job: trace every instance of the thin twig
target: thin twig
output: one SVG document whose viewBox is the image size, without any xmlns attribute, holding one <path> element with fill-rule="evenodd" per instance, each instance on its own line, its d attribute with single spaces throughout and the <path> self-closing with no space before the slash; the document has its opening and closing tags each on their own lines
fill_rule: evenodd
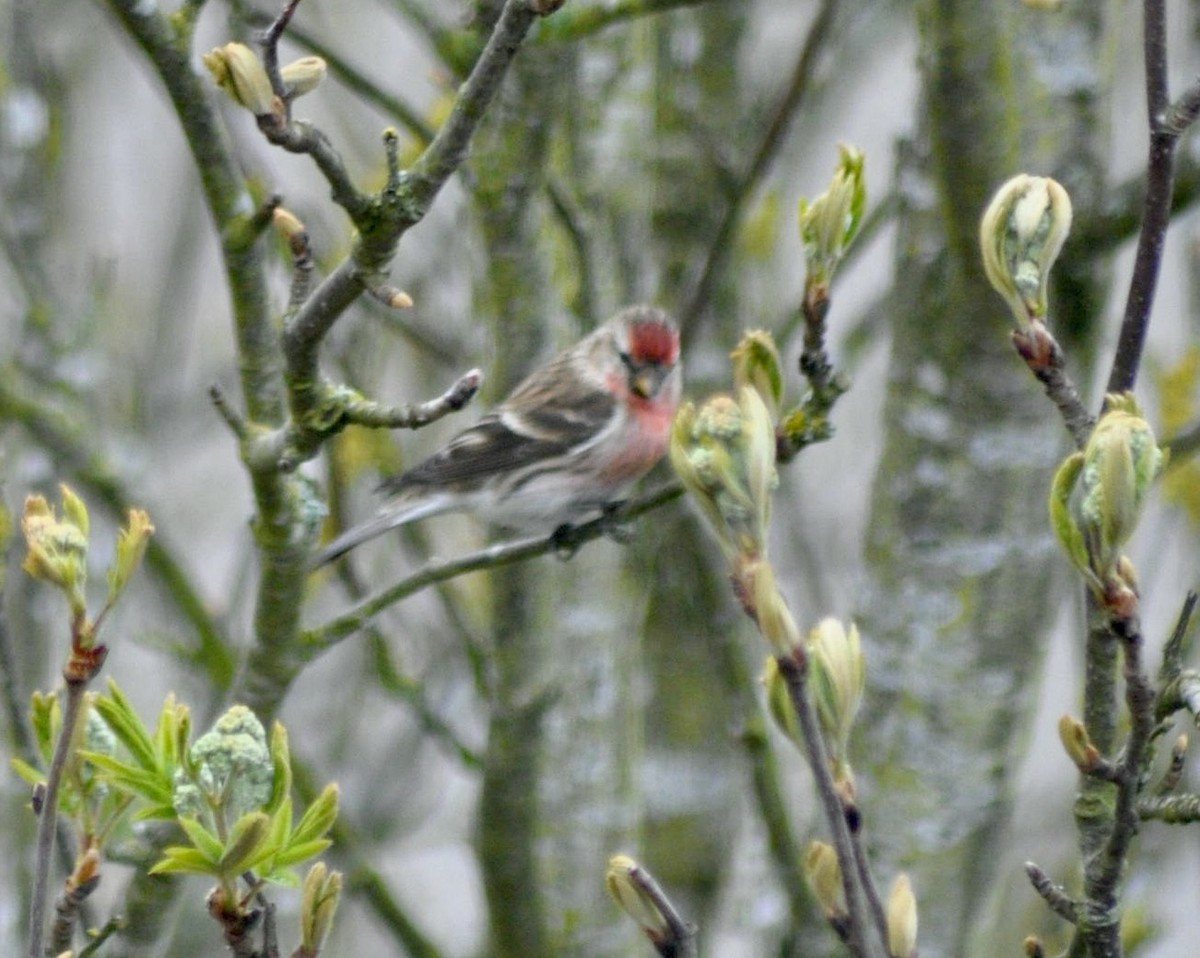
<svg viewBox="0 0 1200 958">
<path fill-rule="evenodd" d="M 1032 861 L 1027 861 L 1024 866 L 1026 873 L 1035 889 L 1054 913 L 1073 925 L 1078 924 L 1078 903 L 1071 899 L 1063 887 L 1052 882 L 1048 875 Z"/>
<path fill-rule="evenodd" d="M 872 935 L 867 925 L 868 914 L 864 905 L 864 894 L 855 863 L 853 843 L 843 807 L 830 771 L 828 756 L 814 707 L 807 691 L 807 672 L 806 653 L 798 647 L 791 656 L 779 655 L 775 659 L 786 683 L 792 705 L 796 714 L 818 796 L 841 868 L 842 886 L 847 912 L 847 946 L 856 958 L 866 958 L 880 954 L 882 939 L 877 935 Z"/>
<path fill-rule="evenodd" d="M 87 682 L 66 682 L 62 712 L 62 724 L 49 769 L 37 829 L 34 884 L 31 897 L 28 958 L 43 958 L 46 906 L 49 890 L 50 865 L 53 852 L 60 786 L 73 746 L 76 725 L 82 713 L 81 709 Z"/>
<path fill-rule="evenodd" d="M 696 928 L 682 917 L 673 903 L 650 872 L 640 865 L 635 863 L 627 870 L 628 877 L 649 900 L 662 916 L 667 928 L 668 937 L 661 941 L 653 942 L 660 955 L 672 958 L 696 958 Z"/>
<path fill-rule="evenodd" d="M 1055 403 L 1077 448 L 1082 450 L 1086 445 L 1096 421 L 1082 402 L 1078 388 L 1067 372 L 1064 354 L 1057 341 L 1041 321 L 1034 319 L 1025 330 L 1013 333 L 1012 338 L 1014 346 L 1033 374 L 1042 383 L 1048 397 Z"/>
<path fill-rule="evenodd" d="M 1153 735 L 1155 692 L 1144 673 L 1141 654 L 1144 643 L 1136 617 L 1112 621 L 1111 631 L 1121 641 L 1124 653 L 1125 698 L 1132 722 L 1120 764 L 1110 831 L 1101 851 L 1085 868 L 1085 899 L 1083 907 L 1087 913 L 1087 920 L 1081 923 L 1081 933 L 1093 955 L 1119 955 L 1119 922 L 1117 888 L 1126 867 L 1130 846 L 1138 830 L 1139 818 L 1137 803 L 1147 751 Z"/>
<path fill-rule="evenodd" d="M 344 410 L 347 423 L 376 428 L 394 429 L 399 428 L 414 429 L 422 427 L 464 408 L 478 392 L 483 380 L 482 370 L 472 369 L 464 374 L 441 395 L 422 403 L 387 406 L 361 399 L 347 403 Z"/>
<path fill-rule="evenodd" d="M 551 553 L 571 551 L 612 531 L 615 523 L 628 521 L 680 497 L 683 491 L 679 484 L 670 484 L 624 506 L 615 512 L 572 528 L 566 535 L 530 536 L 498 543 L 456 559 L 433 562 L 407 578 L 366 598 L 349 611 L 319 627 L 303 633 L 301 642 L 305 657 L 313 658 L 361 630 L 376 615 L 400 601 L 433 584 L 471 572 L 503 566 Z"/>
<path fill-rule="evenodd" d="M 1143 0 L 1143 36 L 1150 143 L 1141 230 L 1117 348 L 1107 386 L 1107 393 L 1119 393 L 1132 389 L 1135 383 L 1150 319 L 1161 263 L 1172 198 L 1176 149 L 1187 118 L 1186 112 L 1168 117 L 1166 26 L 1163 0 Z"/>
</svg>

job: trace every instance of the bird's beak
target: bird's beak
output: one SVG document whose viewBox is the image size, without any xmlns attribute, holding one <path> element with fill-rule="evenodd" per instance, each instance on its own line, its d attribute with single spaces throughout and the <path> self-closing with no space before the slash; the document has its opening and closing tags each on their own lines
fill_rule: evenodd
<svg viewBox="0 0 1200 958">
<path fill-rule="evenodd" d="M 658 392 L 666 378 L 671 373 L 671 368 L 664 365 L 655 364 L 646 367 L 638 371 L 631 379 L 630 386 L 632 392 L 642 398 L 648 399 L 654 396 Z"/>
</svg>

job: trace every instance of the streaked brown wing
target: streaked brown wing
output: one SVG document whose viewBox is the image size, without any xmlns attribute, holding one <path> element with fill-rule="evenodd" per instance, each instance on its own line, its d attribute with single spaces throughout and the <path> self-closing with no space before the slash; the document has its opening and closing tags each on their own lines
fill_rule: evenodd
<svg viewBox="0 0 1200 958">
<path fill-rule="evenodd" d="M 586 445 L 610 421 L 615 400 L 604 391 L 590 390 L 586 396 L 576 396 L 573 403 L 515 408 L 511 400 L 505 410 L 490 414 L 452 440 L 446 448 L 399 476 L 385 481 L 380 487 L 382 492 L 395 493 L 414 486 L 471 483 L 499 474 L 514 472 L 532 464 L 567 454 L 573 449 Z"/>
</svg>

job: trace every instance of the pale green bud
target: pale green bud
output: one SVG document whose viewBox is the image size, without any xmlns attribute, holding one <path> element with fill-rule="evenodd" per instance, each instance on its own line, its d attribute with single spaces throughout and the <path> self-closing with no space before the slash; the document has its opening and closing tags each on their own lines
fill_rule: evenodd
<svg viewBox="0 0 1200 958">
<path fill-rule="evenodd" d="M 770 415 L 758 391 L 743 385 L 736 400 L 728 395 L 713 396 L 698 410 L 689 403 L 682 406 L 673 424 L 669 458 L 683 483 L 701 507 L 728 558 L 764 555 L 771 493 L 775 483 L 775 437 Z"/>
<path fill-rule="evenodd" d="M 746 333 L 731 355 L 734 381 L 738 387 L 748 386 L 754 388 L 766 403 L 772 415 L 776 415 L 782 401 L 784 386 L 781 359 L 771 334 L 764 330 L 754 330 Z"/>
<path fill-rule="evenodd" d="M 65 592 L 73 614 L 82 615 L 86 609 L 84 591 L 86 583 L 89 521 L 85 505 L 66 485 L 60 485 L 63 514 L 61 520 L 42 495 L 30 495 L 25 500 L 21 526 L 29 550 L 21 566 L 33 578 L 49 582 Z"/>
<path fill-rule="evenodd" d="M 280 70 L 280 75 L 289 96 L 293 98 L 301 96 L 315 89 L 323 80 L 327 71 L 326 61 L 318 56 L 306 56 L 284 66 Z"/>
<path fill-rule="evenodd" d="M 144 555 L 151 535 L 155 531 L 147 513 L 143 510 L 130 509 L 126 526 L 119 531 L 116 546 L 116 554 L 113 562 L 108 571 L 108 600 L 110 604 L 119 596 L 133 572 L 140 564 Z"/>
<path fill-rule="evenodd" d="M 809 844 L 804 857 L 803 870 L 805 879 L 825 918 L 833 922 L 841 922 L 847 918 L 847 909 L 844 901 L 841 868 L 836 851 L 831 845 L 816 840 Z"/>
<path fill-rule="evenodd" d="M 1071 455 L 1056 472 L 1049 503 L 1052 526 L 1066 552 L 1100 598 L 1111 597 L 1114 590 L 1136 588 L 1131 565 L 1120 551 L 1135 530 L 1151 484 L 1165 465 L 1165 454 L 1157 446 L 1154 434 L 1130 394 L 1108 397 L 1108 410 L 1094 428 L 1083 452 Z"/>
<path fill-rule="evenodd" d="M 833 761 L 840 766 L 845 760 L 849 737 L 861 700 L 865 684 L 865 667 L 858 630 L 852 622 L 848 629 L 835 618 L 824 618 L 810 632 L 808 638 L 809 668 L 809 686 Z"/>
<path fill-rule="evenodd" d="M 1086 772 L 1095 768 L 1100 758 L 1099 752 L 1091 741 L 1083 723 L 1068 714 L 1064 714 L 1059 720 L 1058 729 L 1060 740 L 1068 756 L 1079 770 Z"/>
<path fill-rule="evenodd" d="M 778 659 L 773 655 L 769 655 L 766 659 L 761 680 L 764 685 L 768 712 L 778 728 L 798 746 L 802 743 L 798 721 L 787 682 L 779 668 Z"/>
<path fill-rule="evenodd" d="M 645 887 L 645 882 L 639 880 L 641 869 L 636 860 L 624 855 L 617 855 L 610 858 L 606 874 L 606 886 L 610 895 L 616 903 L 644 932 L 653 941 L 664 941 L 670 936 L 670 929 L 668 921 Z"/>
<path fill-rule="evenodd" d="M 743 577 L 749 579 L 752 592 L 753 611 L 758 627 L 776 655 L 791 656 L 802 638 L 790 611 L 777 586 L 773 570 L 769 562 L 757 559 L 751 566 L 742 568 Z"/>
<path fill-rule="evenodd" d="M 864 156 L 861 151 L 843 144 L 839 146 L 839 162 L 829 186 L 826 191 L 810 202 L 805 198 L 800 198 L 798 214 L 800 235 L 805 249 L 809 283 L 827 285 L 856 235 L 864 212 L 866 196 L 863 174 Z"/>
<path fill-rule="evenodd" d="M 266 71 L 258 57 L 250 48 L 240 43 L 232 42 L 213 49 L 202 57 L 202 61 L 210 72 L 216 85 L 240 105 L 246 107 L 256 116 L 270 115 L 278 112 L 280 108 Z"/>
<path fill-rule="evenodd" d="M 1051 178 L 1020 174 L 1004 183 L 993 197 L 981 220 L 980 241 L 985 272 L 992 285 L 1008 303 L 1018 327 L 1024 328 L 1031 319 L 1045 317 L 1047 309 L 1047 292 L 1050 270 L 1058 256 L 1070 230 L 1072 211 L 1069 195 L 1061 185 Z"/>
<path fill-rule="evenodd" d="M 918 926 L 917 904 L 908 876 L 902 872 L 891 885 L 886 908 L 887 946 L 890 958 L 911 958 L 915 955 Z"/>
<path fill-rule="evenodd" d="M 300 909 L 301 941 L 303 953 L 314 955 L 319 952 L 331 928 L 341 894 L 343 875 L 337 871 L 329 871 L 324 863 L 318 861 L 309 870 L 303 882 Z"/>
</svg>

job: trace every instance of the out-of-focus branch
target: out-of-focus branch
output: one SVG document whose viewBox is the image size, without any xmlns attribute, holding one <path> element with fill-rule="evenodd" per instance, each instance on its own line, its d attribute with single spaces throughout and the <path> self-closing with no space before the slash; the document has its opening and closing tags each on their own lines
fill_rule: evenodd
<svg viewBox="0 0 1200 958">
<path fill-rule="evenodd" d="M 709 0 L 616 0 L 609 3 L 569 3 L 560 15 L 546 22 L 539 30 L 535 38 L 536 42 L 558 42 L 584 39 L 610 26 L 642 17 L 700 4 Z"/>
<path fill-rule="evenodd" d="M 714 235 L 702 268 L 690 295 L 677 314 L 683 335 L 686 340 L 711 298 L 712 284 L 730 249 L 743 212 L 759 183 L 782 144 L 795 116 L 811 89 L 813 75 L 818 58 L 830 37 L 838 0 L 822 0 L 815 19 L 810 27 L 786 88 L 779 101 L 745 171 L 729 195 L 723 217 Z"/>
<path fill-rule="evenodd" d="M 674 482 L 629 503 L 616 511 L 552 536 L 530 536 L 498 543 L 456 559 L 433 562 L 407 578 L 366 598 L 349 611 L 319 627 L 307 630 L 302 637 L 305 657 L 311 659 L 363 629 L 375 615 L 430 585 L 471 572 L 499 567 L 551 553 L 572 552 L 586 543 L 613 531 L 614 524 L 633 519 L 678 498 L 684 490 Z"/>
</svg>

